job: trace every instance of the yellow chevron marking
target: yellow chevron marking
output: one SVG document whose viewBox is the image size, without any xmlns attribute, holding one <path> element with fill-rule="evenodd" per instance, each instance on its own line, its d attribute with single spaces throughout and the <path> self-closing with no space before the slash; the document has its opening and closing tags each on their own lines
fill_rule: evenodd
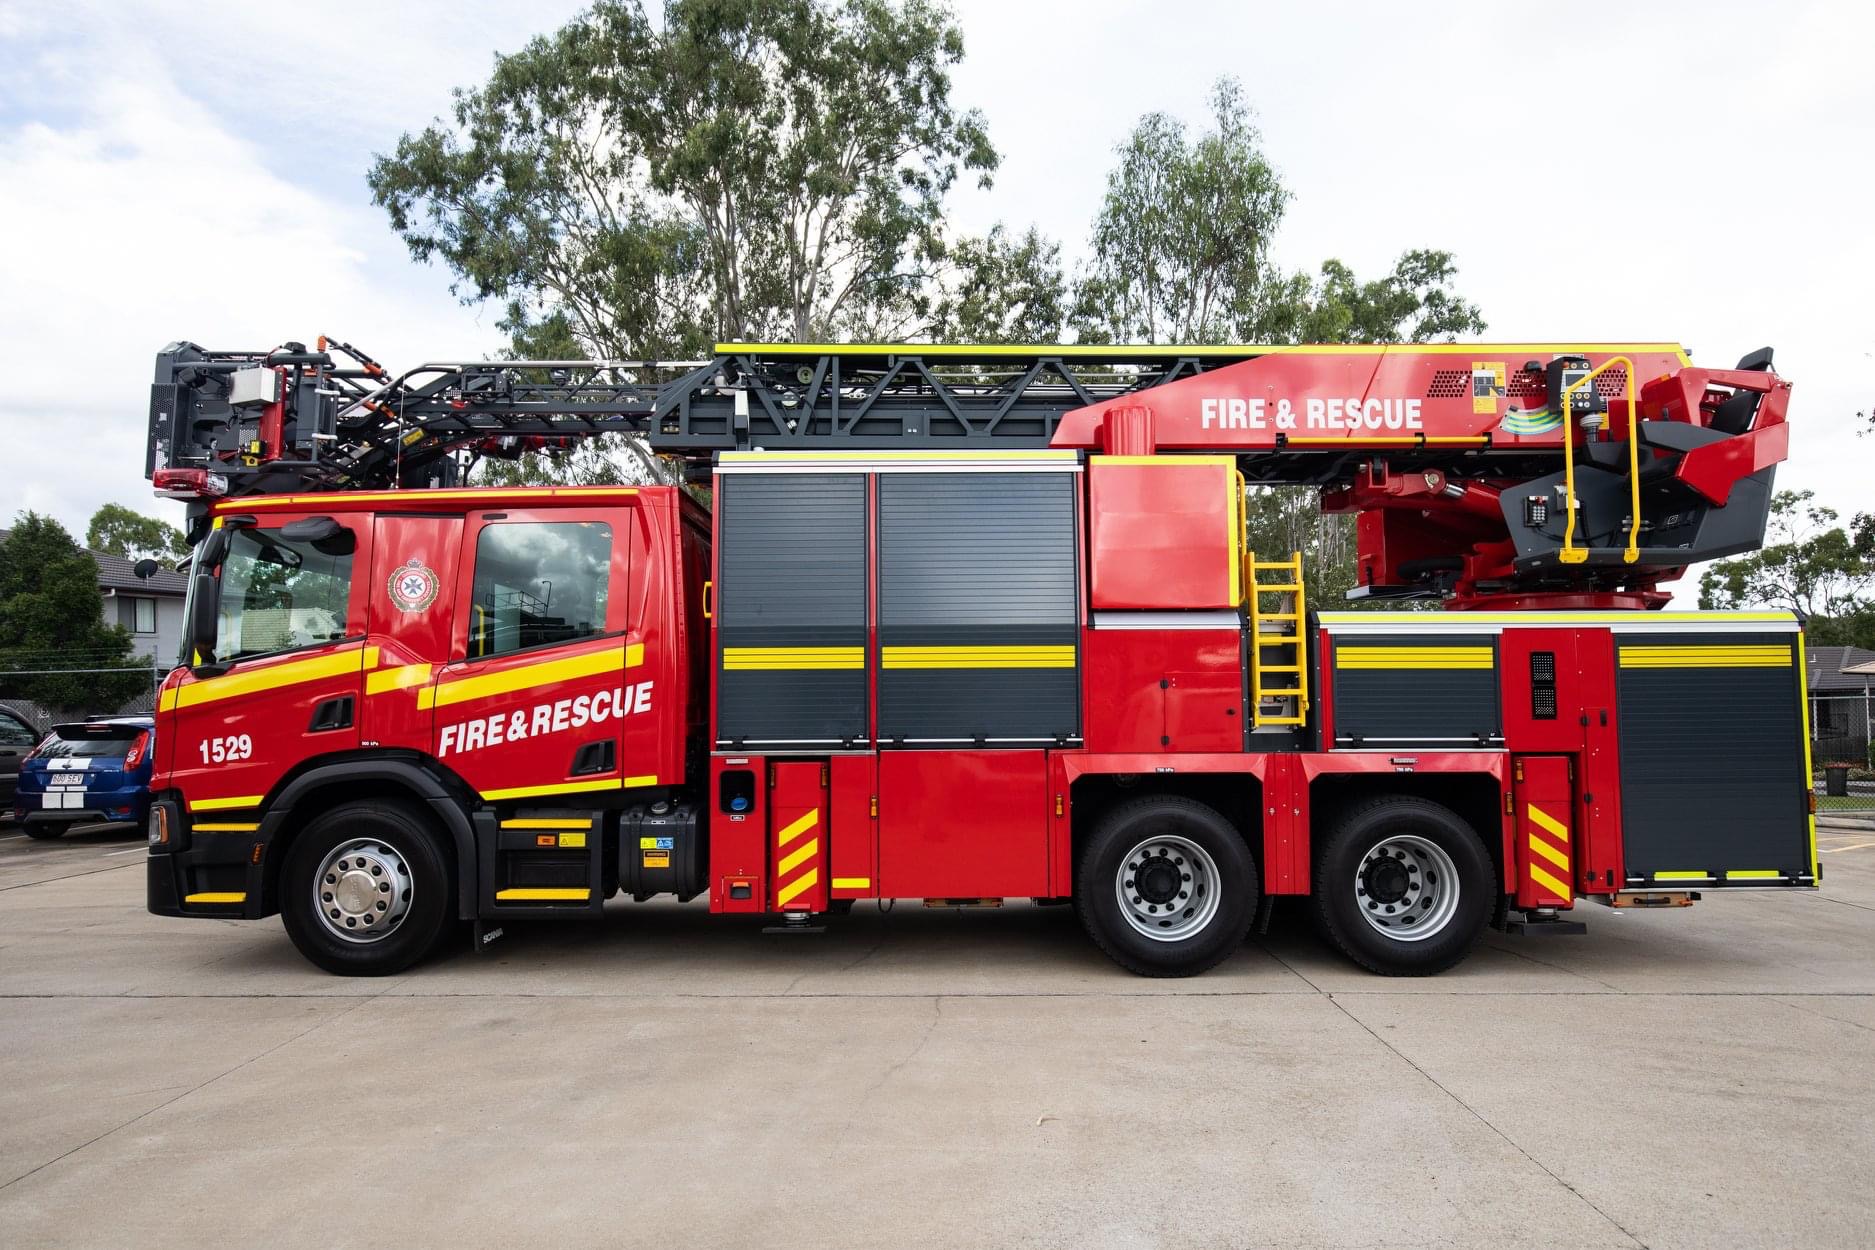
<svg viewBox="0 0 1875 1250">
<path fill-rule="evenodd" d="M 236 809 L 251 809 L 259 806 L 264 798 L 263 794 L 252 796 L 233 796 L 221 798 L 208 798 L 189 801 L 188 807 L 191 812 Z"/>
<path fill-rule="evenodd" d="M 1570 871 L 1570 863 L 1568 857 L 1535 835 L 1531 835 L 1528 840 L 1531 848 L 1558 868 L 1566 872 Z"/>
<path fill-rule="evenodd" d="M 1623 668 L 1741 667 L 1791 667 L 1792 651 L 1788 645 L 1691 645 L 1687 646 L 1622 646 L 1619 650 L 1619 665 Z"/>
<path fill-rule="evenodd" d="M 428 681 L 433 670 L 430 664 L 412 664 L 367 672 L 365 683 L 366 694 L 371 695 L 418 686 Z"/>
<path fill-rule="evenodd" d="M 817 825 L 820 815 L 818 808 L 809 811 L 779 831 L 777 835 L 777 847 L 785 847 L 795 838 L 803 834 Z"/>
<path fill-rule="evenodd" d="M 777 670 L 856 670 L 865 667 L 865 650 L 864 646 L 831 646 L 827 647 L 759 647 L 723 648 L 722 666 L 725 671 Z"/>
<path fill-rule="evenodd" d="M 1072 644 L 1061 645 L 999 646 L 889 646 L 881 648 L 881 666 L 886 669 L 959 669 L 1074 668 L 1076 661 L 1076 647 Z"/>
<path fill-rule="evenodd" d="M 1565 899 L 1573 899 L 1574 895 L 1571 887 L 1538 865 L 1530 865 L 1529 870 L 1532 879 L 1556 896 Z"/>
<path fill-rule="evenodd" d="M 337 653 L 281 663 L 265 664 L 220 676 L 187 682 L 166 693 L 175 695 L 168 703 L 172 708 L 184 708 L 298 684 L 358 674 L 361 670 L 363 656 L 360 648 L 355 646 Z"/>
<path fill-rule="evenodd" d="M 816 855 L 819 849 L 818 838 L 808 841 L 780 861 L 776 870 L 778 876 L 785 876 L 796 868 Z"/>
<path fill-rule="evenodd" d="M 644 661 L 644 644 L 634 643 L 621 648 L 615 646 L 574 656 L 524 665 L 452 681 L 445 680 L 419 693 L 419 708 L 443 707 L 470 700 L 539 687 L 562 681 L 617 672 L 640 666 Z"/>
<path fill-rule="evenodd" d="M 1555 819 L 1534 804 L 1527 804 L 1527 814 L 1532 823 L 1559 839 L 1566 845 L 1571 841 L 1568 827 Z"/>
<path fill-rule="evenodd" d="M 777 897 L 777 906 L 783 906 L 815 885 L 818 880 L 817 869 L 810 869 L 801 876 L 781 890 Z"/>
</svg>

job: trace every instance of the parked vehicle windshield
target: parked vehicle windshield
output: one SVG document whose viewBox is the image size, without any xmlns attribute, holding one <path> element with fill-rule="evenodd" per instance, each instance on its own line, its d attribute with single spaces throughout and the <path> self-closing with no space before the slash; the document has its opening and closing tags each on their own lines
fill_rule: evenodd
<svg viewBox="0 0 1875 1250">
<path fill-rule="evenodd" d="M 59 727 L 37 753 L 38 759 L 124 757 L 132 742 L 145 730 L 142 725 L 126 723 L 83 728 Z"/>
<path fill-rule="evenodd" d="M 217 649 L 223 659 L 234 660 L 336 641 L 348 636 L 347 614 L 355 539 L 350 530 L 316 541 L 284 539 L 279 531 L 244 528 L 234 530 L 222 569 Z"/>
</svg>

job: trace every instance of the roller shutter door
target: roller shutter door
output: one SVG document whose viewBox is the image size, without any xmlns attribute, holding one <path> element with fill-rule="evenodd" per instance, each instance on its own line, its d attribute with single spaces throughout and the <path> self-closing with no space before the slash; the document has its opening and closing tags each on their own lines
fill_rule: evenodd
<svg viewBox="0 0 1875 1250">
<path fill-rule="evenodd" d="M 1073 473 L 881 473 L 879 480 L 879 572 L 880 586 L 879 735 L 885 745 L 975 744 L 1012 747 L 1079 740 L 1078 599 Z"/>
<path fill-rule="evenodd" d="M 737 475 L 720 478 L 719 582 L 715 596 L 718 654 L 717 745 L 779 749 L 864 744 L 867 738 L 867 614 L 866 477 L 860 473 L 813 475 Z"/>
</svg>

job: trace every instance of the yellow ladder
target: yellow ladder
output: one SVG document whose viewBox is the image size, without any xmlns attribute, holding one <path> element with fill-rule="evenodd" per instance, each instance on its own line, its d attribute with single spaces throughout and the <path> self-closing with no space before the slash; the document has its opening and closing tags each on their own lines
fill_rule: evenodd
<svg viewBox="0 0 1875 1250">
<path fill-rule="evenodd" d="M 1244 579 L 1251 634 L 1251 690 L 1254 727 L 1304 725 L 1309 705 L 1306 657 L 1304 646 L 1305 592 L 1300 552 L 1292 552 L 1288 560 L 1262 561 L 1253 552 L 1245 554 Z M 1281 575 L 1280 581 L 1264 582 L 1259 576 L 1262 572 Z M 1274 610 L 1264 610 L 1265 597 L 1275 599 L 1279 606 Z M 1281 659 L 1273 662 L 1265 660 L 1265 650 L 1274 650 Z"/>
</svg>

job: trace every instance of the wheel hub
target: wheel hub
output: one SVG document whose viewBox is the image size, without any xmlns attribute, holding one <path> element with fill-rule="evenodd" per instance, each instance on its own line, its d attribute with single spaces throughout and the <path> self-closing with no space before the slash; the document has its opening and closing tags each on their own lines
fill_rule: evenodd
<svg viewBox="0 0 1875 1250">
<path fill-rule="evenodd" d="M 1390 938 L 1402 941 L 1421 941 L 1442 932 L 1457 913 L 1460 894 L 1459 874 L 1449 854 L 1435 843 L 1419 835 L 1397 834 L 1384 837 L 1365 853 L 1353 881 L 1358 911 L 1372 928 Z"/>
<path fill-rule="evenodd" d="M 1202 931 L 1215 917 L 1219 906 L 1218 871 L 1209 853 L 1196 843 L 1181 836 L 1166 834 L 1150 837 L 1136 844 L 1122 859 L 1115 878 L 1116 897 L 1122 915 L 1133 930 L 1156 941 L 1178 941 Z"/>
<path fill-rule="evenodd" d="M 398 849 L 380 840 L 356 839 L 341 844 L 325 856 L 313 884 L 315 913 L 329 932 L 351 943 L 377 942 L 394 930 L 408 913 L 414 889 L 408 865 Z"/>
</svg>

